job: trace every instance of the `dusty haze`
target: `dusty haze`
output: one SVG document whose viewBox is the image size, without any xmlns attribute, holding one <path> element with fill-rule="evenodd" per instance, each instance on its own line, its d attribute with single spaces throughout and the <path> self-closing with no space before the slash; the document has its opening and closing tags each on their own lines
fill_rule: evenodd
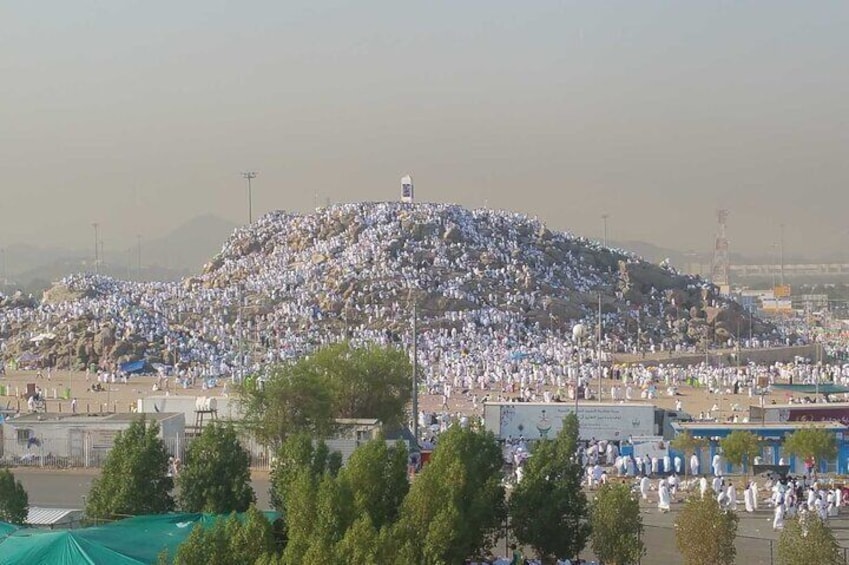
<svg viewBox="0 0 849 565">
<path fill-rule="evenodd" d="M 0 245 L 27 242 L 43 245 L 93 246 L 92 222 L 99 222 L 107 247 L 131 246 L 139 234 L 148 239 L 206 212 L 238 222 L 247 221 L 247 192 L 239 171 L 258 170 L 253 186 L 254 215 L 277 208 L 306 212 L 315 202 L 396 199 L 401 175 L 412 172 L 419 199 L 512 209 L 539 216 L 552 226 L 601 239 L 603 214 L 609 214 L 610 239 L 641 240 L 681 249 L 710 249 L 716 207 L 731 208 L 730 234 L 734 251 L 767 254 L 784 222 L 787 253 L 842 253 L 848 242 L 849 73 L 844 69 L 849 48 L 849 4 L 842 2 L 636 2 L 376 1 L 274 2 L 181 1 L 114 2 L 79 0 L 75 2 L 7 2 L 0 9 Z"/>
</svg>

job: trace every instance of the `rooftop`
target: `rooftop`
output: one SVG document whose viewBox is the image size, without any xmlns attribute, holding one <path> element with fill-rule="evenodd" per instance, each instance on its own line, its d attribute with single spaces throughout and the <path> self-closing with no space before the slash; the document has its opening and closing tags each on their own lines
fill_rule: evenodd
<svg viewBox="0 0 849 565">
<path fill-rule="evenodd" d="M 813 409 L 836 409 L 845 408 L 849 409 L 849 402 L 835 402 L 833 403 L 804 403 L 782 404 L 768 404 L 762 407 L 758 405 L 749 405 L 753 408 L 776 409 L 782 409 L 803 408 L 808 410 Z"/>
<path fill-rule="evenodd" d="M 71 522 L 78 520 L 82 517 L 83 511 L 79 509 L 53 508 L 29 507 L 26 523 L 32 526 L 51 526 Z"/>
<path fill-rule="evenodd" d="M 732 423 L 710 422 L 673 422 L 671 426 L 675 429 L 692 430 L 709 430 L 713 429 L 734 430 L 775 430 L 805 428 L 809 428 L 813 427 L 825 429 L 838 430 L 846 430 L 847 426 L 838 422 L 829 421 L 827 422 L 792 422 L 770 423 Z"/>
<path fill-rule="evenodd" d="M 159 422 L 164 421 L 176 416 L 185 416 L 181 413 L 160 412 L 147 414 L 127 413 L 106 414 L 97 413 L 89 414 L 57 413 L 39 413 L 23 414 L 17 417 L 7 419 L 6 423 L 12 425 L 42 423 L 53 423 L 60 422 L 68 424 L 82 424 L 95 422 L 102 423 L 130 423 L 143 417 Z"/>
</svg>

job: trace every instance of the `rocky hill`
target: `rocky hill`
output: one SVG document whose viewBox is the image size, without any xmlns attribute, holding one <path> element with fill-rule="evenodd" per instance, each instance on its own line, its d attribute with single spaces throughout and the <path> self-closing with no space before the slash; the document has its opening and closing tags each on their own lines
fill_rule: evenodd
<svg viewBox="0 0 849 565">
<path fill-rule="evenodd" d="M 153 362 L 197 363 L 217 370 L 298 356 L 320 344 L 348 337 L 356 342 L 408 342 L 412 308 L 416 305 L 424 346 L 442 361 L 452 346 L 467 355 L 496 359 L 509 351 L 540 357 L 558 346 L 571 344 L 573 326 L 580 321 L 594 326 L 600 293 L 606 349 L 630 349 L 639 335 L 643 343 L 688 344 L 704 339 L 724 341 L 740 326 L 748 335 L 748 317 L 742 317 L 740 307 L 717 296 L 711 285 L 620 251 L 602 248 L 598 243 L 551 230 L 535 219 L 514 213 L 441 204 L 389 203 L 338 204 L 307 215 L 273 212 L 236 231 L 198 275 L 176 283 L 132 283 L 88 275 L 69 276 L 46 293 L 40 304 L 0 305 L 0 335 L 11 357 L 27 352 L 61 366 L 112 363 L 143 357 Z M 772 330 L 758 322 L 754 334 Z"/>
</svg>

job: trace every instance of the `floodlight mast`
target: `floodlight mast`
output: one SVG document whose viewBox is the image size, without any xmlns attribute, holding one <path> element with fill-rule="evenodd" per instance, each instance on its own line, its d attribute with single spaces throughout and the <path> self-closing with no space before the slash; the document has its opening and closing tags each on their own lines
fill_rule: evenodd
<svg viewBox="0 0 849 565">
<path fill-rule="evenodd" d="M 252 191 L 251 180 L 257 177 L 257 171 L 246 171 L 241 173 L 242 177 L 247 180 L 248 198 L 248 214 L 249 224 L 252 223 Z"/>
</svg>

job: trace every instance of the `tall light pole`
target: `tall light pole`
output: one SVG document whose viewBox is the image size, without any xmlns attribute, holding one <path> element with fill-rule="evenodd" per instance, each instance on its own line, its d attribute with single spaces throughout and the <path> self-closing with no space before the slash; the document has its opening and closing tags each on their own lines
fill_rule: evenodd
<svg viewBox="0 0 849 565">
<path fill-rule="evenodd" d="M 602 294 L 600 290 L 598 293 L 598 324 L 597 347 L 597 359 L 598 381 L 598 390 L 599 402 L 602 402 L 602 370 L 601 351 L 602 329 Z"/>
<path fill-rule="evenodd" d="M 603 243 L 605 248 L 608 247 L 608 222 L 609 214 L 604 213 L 601 217 L 603 221 Z"/>
<path fill-rule="evenodd" d="M 99 223 L 93 221 L 92 226 L 94 230 L 94 260 L 95 274 L 99 273 L 99 236 Z"/>
<path fill-rule="evenodd" d="M 417 342 L 418 338 L 417 319 L 417 305 L 414 299 L 413 305 L 412 320 L 412 348 L 413 352 L 412 375 L 412 399 L 413 433 L 416 443 L 414 447 L 418 447 L 419 438 L 418 419 L 418 381 Z"/>
<path fill-rule="evenodd" d="M 2 278 L 1 276 L 3 286 L 8 284 L 7 264 L 6 253 L 6 247 L 0 247 L 0 255 L 2 255 L 2 262 L 0 262 L 0 266 L 2 266 Z"/>
<path fill-rule="evenodd" d="M 252 191 L 251 180 L 257 177 L 257 172 L 253 171 L 247 171 L 241 173 L 242 177 L 247 180 L 248 198 L 248 208 L 249 224 L 252 223 Z"/>
</svg>

